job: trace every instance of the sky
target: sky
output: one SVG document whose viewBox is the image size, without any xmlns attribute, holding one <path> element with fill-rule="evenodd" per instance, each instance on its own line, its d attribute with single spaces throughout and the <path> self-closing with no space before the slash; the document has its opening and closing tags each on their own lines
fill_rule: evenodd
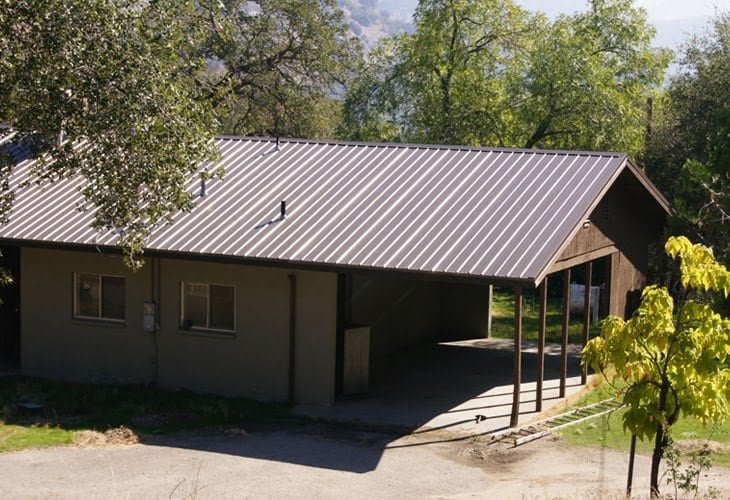
<svg viewBox="0 0 730 500">
<path fill-rule="evenodd" d="M 645 8 L 650 22 L 657 30 L 655 45 L 668 47 L 674 49 L 685 39 L 687 34 L 699 33 L 716 11 L 725 11 L 730 10 L 730 0 L 637 0 L 635 5 Z M 587 4 L 586 0 L 517 0 L 517 3 L 530 10 L 541 10 L 552 17 L 562 13 L 571 13 L 577 11 L 584 10 Z"/>
<path fill-rule="evenodd" d="M 723 2 L 726 10 L 730 5 L 730 1 L 712 0 L 638 0 L 635 4 L 646 9 L 651 20 L 684 20 L 699 17 L 711 16 L 714 12 L 716 7 L 722 7 Z M 584 9 L 587 2 L 583 0 L 517 0 L 517 2 L 530 10 L 541 10 L 551 15 L 558 13 L 569 13 Z"/>
</svg>

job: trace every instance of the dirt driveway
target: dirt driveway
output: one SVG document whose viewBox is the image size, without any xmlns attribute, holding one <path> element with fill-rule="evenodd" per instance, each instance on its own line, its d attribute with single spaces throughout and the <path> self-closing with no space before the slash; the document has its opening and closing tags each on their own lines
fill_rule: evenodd
<svg viewBox="0 0 730 500">
<path fill-rule="evenodd" d="M 34 498 L 333 498 L 623 498 L 626 474 L 626 454 L 597 449 L 567 448 L 558 440 L 545 439 L 519 448 L 499 448 L 471 438 L 454 439 L 454 435 L 441 432 L 399 437 L 367 432 L 359 432 L 318 424 L 292 424 L 283 429 L 281 425 L 170 436 L 146 440 L 145 444 L 108 447 L 67 447 L 0 454 L 0 498 Z M 730 470 L 715 467 L 702 480 L 704 487 L 712 485 L 723 490 L 719 498 L 730 498 Z M 639 457 L 634 490 L 643 498 L 647 488 L 648 457 Z"/>
</svg>

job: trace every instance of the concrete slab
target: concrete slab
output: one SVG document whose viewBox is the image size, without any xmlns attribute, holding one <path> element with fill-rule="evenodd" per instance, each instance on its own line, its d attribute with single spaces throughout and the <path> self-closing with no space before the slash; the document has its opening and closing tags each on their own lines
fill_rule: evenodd
<svg viewBox="0 0 730 500">
<path fill-rule="evenodd" d="M 505 339 L 475 339 L 463 341 L 424 345 L 372 365 L 370 392 L 359 396 L 339 399 L 333 406 L 325 407 L 299 405 L 293 410 L 297 414 L 333 421 L 387 427 L 409 432 L 432 432 L 438 430 L 447 430 L 469 435 L 486 434 L 509 427 L 512 402 L 513 342 Z M 523 342 L 523 378 L 521 388 L 520 423 L 526 423 L 535 419 L 537 345 L 533 342 Z M 546 347 L 543 410 L 548 410 L 564 400 L 558 397 L 560 345 L 551 344 Z M 569 346 L 569 377 L 565 395 L 570 396 L 580 390 L 580 346 Z M 487 417 L 477 422 L 477 414 Z"/>
</svg>

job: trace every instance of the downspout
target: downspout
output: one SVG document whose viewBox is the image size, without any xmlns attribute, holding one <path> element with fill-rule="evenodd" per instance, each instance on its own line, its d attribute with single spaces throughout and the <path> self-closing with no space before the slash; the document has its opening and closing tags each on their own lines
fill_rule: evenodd
<svg viewBox="0 0 730 500">
<path fill-rule="evenodd" d="M 296 368 L 296 286 L 297 282 L 295 273 L 288 275 L 289 281 L 289 356 L 288 379 L 288 400 L 290 404 L 294 404 L 295 400 L 296 382 L 295 370 Z"/>
<path fill-rule="evenodd" d="M 159 330 L 159 318 L 160 314 L 159 307 L 160 269 L 159 257 L 152 257 L 151 262 L 151 301 L 155 308 L 155 321 L 154 330 L 150 334 L 152 338 L 153 346 L 153 355 L 151 361 L 153 369 L 151 385 L 155 388 L 158 384 L 159 376 L 159 347 L 157 334 Z"/>
</svg>

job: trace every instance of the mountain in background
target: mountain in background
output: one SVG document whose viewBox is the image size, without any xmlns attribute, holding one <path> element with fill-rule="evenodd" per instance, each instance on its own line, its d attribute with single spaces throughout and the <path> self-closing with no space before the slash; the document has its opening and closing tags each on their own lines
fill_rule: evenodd
<svg viewBox="0 0 730 500">
<path fill-rule="evenodd" d="M 352 22 L 353 32 L 362 39 L 367 48 L 372 47 L 380 38 L 401 32 L 413 30 L 412 17 L 419 0 L 337 0 Z M 657 29 L 654 45 L 676 50 L 692 34 L 700 33 L 710 18 L 705 10 L 699 8 L 693 17 L 679 17 L 669 18 L 659 11 L 653 3 L 638 2 L 639 5 L 647 4 L 649 20 Z M 517 0 L 518 4 L 529 10 L 540 9 L 553 19 L 561 12 L 569 13 L 586 8 L 586 0 L 563 0 L 550 3 L 543 0 Z M 674 16 L 679 15 L 675 11 Z"/>
<path fill-rule="evenodd" d="M 342 8 L 354 34 L 360 38 L 367 49 L 372 48 L 381 38 L 408 31 L 412 31 L 413 27 L 411 23 L 406 21 L 395 12 L 399 9 L 407 9 L 397 1 L 385 2 L 374 0 L 338 0 L 338 4 Z M 411 5 L 406 4 L 411 13 L 406 18 L 410 17 L 417 1 Z"/>
<path fill-rule="evenodd" d="M 418 4 L 418 0 L 377 0 L 378 7 L 388 13 L 395 19 L 399 20 L 408 24 L 408 25 L 412 25 L 412 16 Z"/>
</svg>

